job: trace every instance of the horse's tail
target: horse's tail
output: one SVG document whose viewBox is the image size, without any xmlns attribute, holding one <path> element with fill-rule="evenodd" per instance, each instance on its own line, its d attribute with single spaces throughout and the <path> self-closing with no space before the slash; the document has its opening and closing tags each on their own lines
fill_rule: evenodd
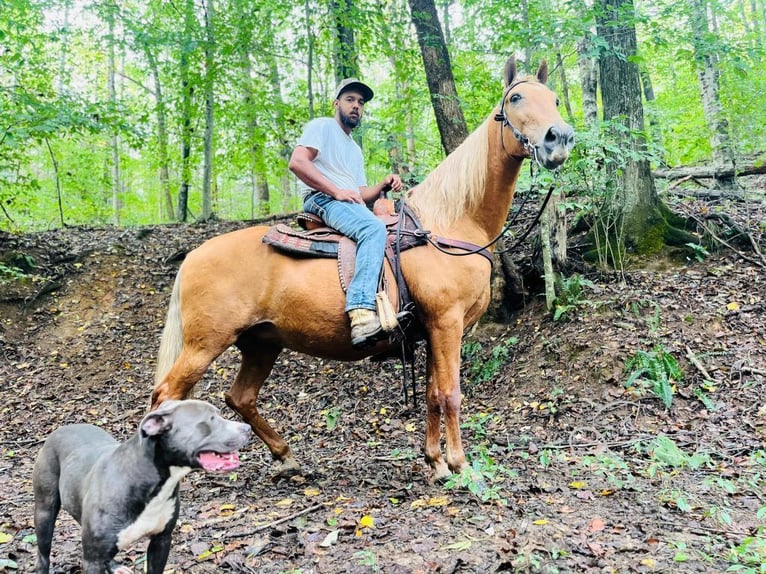
<svg viewBox="0 0 766 574">
<path fill-rule="evenodd" d="M 155 386 L 160 383 L 172 366 L 180 354 L 183 347 L 181 307 L 180 294 L 180 279 L 181 275 L 180 269 L 176 276 L 170 300 L 164 328 L 162 334 L 155 375 Z"/>
</svg>

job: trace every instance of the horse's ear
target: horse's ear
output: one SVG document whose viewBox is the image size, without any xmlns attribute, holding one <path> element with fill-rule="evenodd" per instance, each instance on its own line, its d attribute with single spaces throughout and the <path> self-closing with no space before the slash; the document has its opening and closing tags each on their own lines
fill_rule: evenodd
<svg viewBox="0 0 766 574">
<path fill-rule="evenodd" d="M 516 60 L 515 55 L 511 55 L 508 59 L 505 65 L 504 72 L 505 86 L 510 86 L 517 73 L 516 64 Z"/>
<path fill-rule="evenodd" d="M 540 65 L 536 74 L 538 80 L 543 84 L 547 84 L 548 74 L 548 66 L 546 60 L 542 60 Z"/>
</svg>

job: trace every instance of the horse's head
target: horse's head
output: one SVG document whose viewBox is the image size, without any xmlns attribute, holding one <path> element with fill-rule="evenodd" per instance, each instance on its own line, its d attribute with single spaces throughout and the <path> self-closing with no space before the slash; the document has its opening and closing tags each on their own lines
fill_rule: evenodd
<svg viewBox="0 0 766 574">
<path fill-rule="evenodd" d="M 555 169 L 566 161 L 574 144 L 574 131 L 561 117 L 557 109 L 558 98 L 546 85 L 548 74 L 547 64 L 543 61 L 535 76 L 517 76 L 515 57 L 511 56 L 505 64 L 505 88 L 496 119 L 502 123 L 503 144 L 510 155 L 532 158 L 548 169 Z M 506 135 L 514 134 L 512 138 L 507 138 Z"/>
</svg>

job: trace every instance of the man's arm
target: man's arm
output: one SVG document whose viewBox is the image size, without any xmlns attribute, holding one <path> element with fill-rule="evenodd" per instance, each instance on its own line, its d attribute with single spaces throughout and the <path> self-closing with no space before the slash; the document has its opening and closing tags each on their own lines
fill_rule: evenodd
<svg viewBox="0 0 766 574">
<path fill-rule="evenodd" d="M 402 190 L 403 186 L 400 176 L 396 174 L 390 174 L 377 184 L 373 186 L 364 186 L 360 188 L 361 196 L 366 203 L 371 203 L 378 199 L 382 191 L 389 191 L 398 192 Z"/>
<path fill-rule="evenodd" d="M 297 146 L 292 153 L 288 166 L 291 171 L 302 181 L 311 188 L 329 195 L 335 199 L 341 201 L 347 201 L 355 203 L 365 203 L 360 194 L 353 190 L 341 189 L 336 186 L 317 169 L 313 162 L 317 155 L 317 150 L 311 147 Z"/>
</svg>

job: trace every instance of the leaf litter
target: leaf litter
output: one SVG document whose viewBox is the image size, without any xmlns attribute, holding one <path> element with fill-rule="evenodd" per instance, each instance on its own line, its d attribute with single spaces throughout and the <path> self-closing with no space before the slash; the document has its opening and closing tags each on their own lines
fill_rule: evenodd
<svg viewBox="0 0 766 574">
<path fill-rule="evenodd" d="M 424 362 L 422 349 L 417 360 L 418 410 L 403 400 L 397 363 L 337 363 L 284 352 L 261 395 L 261 410 L 285 436 L 304 466 L 305 476 L 275 483 L 267 449 L 256 438 L 241 452 L 242 466 L 228 477 L 191 473 L 181 487 L 181 511 L 167 572 L 345 573 L 517 572 L 698 572 L 752 565 L 764 548 L 766 438 L 766 302 L 763 270 L 725 251 L 698 262 L 626 272 L 625 283 L 593 276 L 595 288 L 586 291 L 589 307 L 566 322 L 553 322 L 535 299 L 504 325 L 486 323 L 465 338 L 480 343 L 483 350 L 472 362 L 492 357 L 492 348 L 516 337 L 499 369 L 480 384 L 471 383 L 472 365 L 463 365 L 463 438 L 474 472 L 481 472 L 486 486 L 477 493 L 432 483 L 421 453 L 424 428 Z M 204 225 L 170 225 L 127 230 L 76 228 L 18 236 L 0 235 L 0 255 L 12 249 L 28 253 L 37 264 L 35 283 L 12 292 L 0 290 L 0 571 L 33 571 L 35 547 L 32 518 L 31 468 L 42 441 L 58 425 L 80 422 L 95 423 L 124 441 L 146 411 L 162 324 L 180 254 L 213 236 L 246 224 L 216 222 Z M 647 390 L 625 388 L 625 362 L 635 353 L 658 345 L 676 357 L 684 372 L 669 409 Z M 238 354 L 233 349 L 218 358 L 197 387 L 197 396 L 217 404 L 232 418 L 222 399 L 238 370 Z M 79 572 L 79 526 L 62 512 L 54 539 L 53 572 Z M 123 563 L 142 568 L 144 545 L 122 554 Z"/>
</svg>

